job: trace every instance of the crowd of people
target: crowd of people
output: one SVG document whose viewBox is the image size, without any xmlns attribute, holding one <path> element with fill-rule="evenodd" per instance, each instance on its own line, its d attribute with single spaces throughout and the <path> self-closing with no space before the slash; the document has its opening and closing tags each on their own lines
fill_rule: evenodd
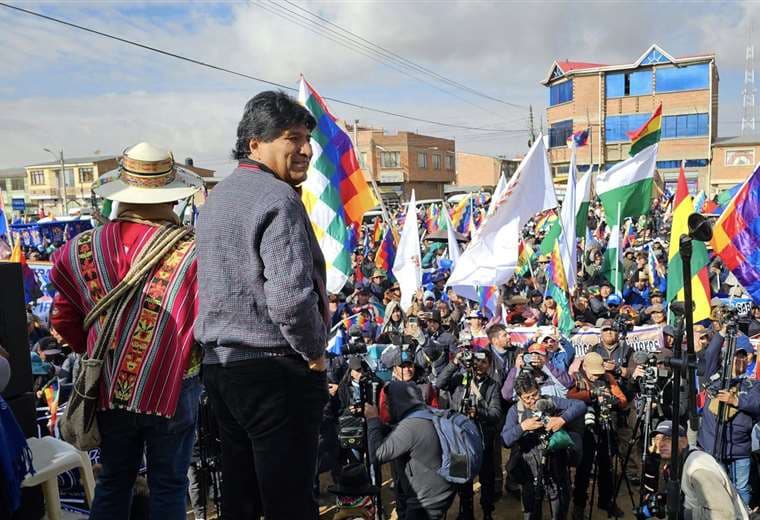
<svg viewBox="0 0 760 520">
<path fill-rule="evenodd" d="M 377 495 L 377 469 L 389 463 L 398 519 L 444 519 L 458 496 L 457 519 L 492 518 L 498 501 L 518 496 L 526 519 L 540 519 L 547 507 L 553 519 L 585 517 L 594 505 L 614 518 L 629 514 L 618 498 L 620 489 L 640 490 L 635 513 L 643 518 L 662 506 L 662 465 L 671 457 L 669 439 L 677 435 L 685 456 L 682 504 L 694 518 L 746 518 L 759 501 L 756 458 L 760 401 L 753 337 L 760 332 L 760 308 L 755 301 L 748 316 L 738 319 L 729 304 L 745 295 L 717 256 L 709 263 L 713 314 L 692 329 L 698 365 L 698 410 L 683 402 L 674 418 L 668 359 L 685 332 L 669 322 L 667 276 L 671 199 L 666 193 L 654 200 L 648 215 L 628 224 L 619 285 L 605 277 L 603 257 L 610 235 L 601 205 L 591 202 L 587 238 L 579 241 L 576 289 L 569 297 L 575 330 L 558 329 L 558 304 L 547 289 L 547 257 L 541 245 L 551 227 L 546 215 L 536 216 L 521 232 L 527 260 L 499 292 L 495 305 L 464 298 L 446 285 L 453 266 L 444 244 L 429 239 L 422 242 L 423 283 L 407 309 L 401 305 L 401 289 L 390 270 L 379 268 L 372 222 L 364 226 L 352 256 L 352 273 L 341 292 L 327 294 L 325 263 L 297 187 L 305 179 L 311 155 L 309 137 L 317 122 L 305 108 L 282 93 L 264 92 L 246 104 L 234 152 L 240 166 L 211 192 L 194 230 L 179 225 L 172 204 L 200 189 L 200 181 L 174 164 L 170 154 L 144 142 L 125 151 L 120 169 L 95 187 L 97 195 L 119 202 L 116 219 L 67 242 L 53 257 L 52 283 L 57 288 L 48 331 L 29 315 L 30 354 L 40 398 L 53 377 L 65 386 L 78 385 L 82 354 L 104 361 L 97 400 L 101 463 L 91 518 L 127 518 L 132 489 L 139 467 L 147 465 L 151 518 L 184 519 L 201 394 L 208 400 L 219 430 L 222 518 L 316 518 L 320 474 L 330 474 L 336 495 Z M 455 483 L 445 477 L 440 432 L 426 413 L 438 409 L 464 415 L 477 426 L 481 443 L 478 508 L 472 481 Z M 640 355 L 626 337 L 639 324 L 662 327 L 662 348 Z M 579 349 L 573 341 L 575 331 L 592 331 L 597 340 Z M 730 387 L 719 387 L 724 366 L 730 366 Z M 83 427 L 65 416 L 66 427 L 80 435 Z M 687 418 L 698 412 L 701 424 L 695 429 Z M 647 446 L 641 433 L 652 432 Z"/>
</svg>

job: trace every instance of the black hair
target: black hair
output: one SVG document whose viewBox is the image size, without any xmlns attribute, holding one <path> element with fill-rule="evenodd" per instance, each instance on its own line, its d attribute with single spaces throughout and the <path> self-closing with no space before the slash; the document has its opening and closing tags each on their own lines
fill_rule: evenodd
<svg viewBox="0 0 760 520">
<path fill-rule="evenodd" d="M 505 331 L 508 329 L 502 324 L 495 324 L 491 326 L 486 330 L 486 333 L 489 339 L 491 339 L 495 337 L 501 330 Z"/>
<path fill-rule="evenodd" d="M 237 139 L 235 147 L 232 153 L 234 159 L 242 159 L 248 157 L 250 140 L 255 139 L 265 142 L 270 142 L 276 139 L 286 131 L 296 126 L 303 125 L 310 131 L 316 127 L 316 120 L 307 109 L 283 91 L 266 91 L 258 94 L 247 102 L 237 130 Z"/>
<path fill-rule="evenodd" d="M 515 393 L 519 396 L 534 390 L 539 390 L 538 385 L 535 379 L 531 374 L 525 373 L 520 373 L 517 377 L 515 381 L 514 387 Z"/>
</svg>

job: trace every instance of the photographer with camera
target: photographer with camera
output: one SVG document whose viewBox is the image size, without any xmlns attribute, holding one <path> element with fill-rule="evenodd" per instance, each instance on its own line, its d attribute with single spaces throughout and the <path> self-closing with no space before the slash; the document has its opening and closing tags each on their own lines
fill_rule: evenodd
<svg viewBox="0 0 760 520">
<path fill-rule="evenodd" d="M 491 352 L 486 350 L 475 351 L 464 349 L 457 353 L 452 362 L 447 365 L 437 379 L 436 385 L 439 389 L 448 391 L 451 396 L 451 409 L 467 415 L 477 423 L 483 439 L 483 457 L 479 476 L 481 487 L 481 496 L 480 501 L 484 520 L 490 520 L 494 509 L 495 495 L 495 470 L 493 453 L 498 431 L 503 414 L 498 384 L 489 376 L 493 361 Z M 466 483 L 460 490 L 460 512 L 457 520 L 473 520 L 473 494 L 472 483 Z"/>
<path fill-rule="evenodd" d="M 487 330 L 487 334 L 490 342 L 488 348 L 492 355 L 492 359 L 490 376 L 501 387 L 506 379 L 508 372 L 515 366 L 518 350 L 516 346 L 512 344 L 506 327 L 502 324 L 496 324 L 491 326 Z"/>
<path fill-rule="evenodd" d="M 698 449 L 689 449 L 686 433 L 683 427 L 677 426 L 678 446 L 681 463 L 681 470 L 682 516 L 685 520 L 748 520 L 750 517 L 745 504 L 722 466 L 710 454 Z M 668 463 L 671 458 L 673 427 L 672 421 L 668 420 L 660 423 L 655 430 L 653 438 L 650 444 L 642 481 L 643 500 L 637 512 L 637 518 L 644 519 L 655 517 L 662 518 L 666 517 L 667 499 L 660 486 L 660 482 L 665 482 L 674 469 L 667 464 L 660 475 L 660 467 L 662 462 Z"/>
<path fill-rule="evenodd" d="M 713 337 L 705 355 L 705 373 L 708 378 L 707 392 L 708 398 L 704 408 L 702 422 L 698 437 L 698 446 L 713 455 L 725 468 L 746 505 L 750 503 L 751 495 L 750 475 L 752 461 L 751 457 L 752 449 L 751 437 L 754 424 L 760 417 L 760 384 L 746 377 L 748 354 L 754 353 L 754 349 L 746 336 L 736 336 L 733 360 L 729 360 L 730 376 L 726 381 L 722 381 L 721 372 L 721 358 L 729 355 L 728 349 L 723 349 L 728 327 L 724 325 L 723 329 Z"/>
<path fill-rule="evenodd" d="M 556 367 L 547 359 L 548 353 L 545 346 L 539 343 L 532 343 L 526 352 L 517 357 L 514 367 L 509 371 L 501 391 L 504 400 L 510 402 L 515 401 L 515 382 L 520 373 L 528 373 L 535 379 L 541 390 L 542 395 L 550 395 L 560 397 L 566 396 L 568 389 L 572 387 L 574 383 L 572 377 L 566 372 Z"/>
<path fill-rule="evenodd" d="M 582 459 L 575 476 L 573 502 L 574 500 L 573 518 L 579 520 L 584 517 L 589 479 L 596 459 L 596 472 L 595 477 L 598 488 L 600 509 L 607 511 L 609 516 L 622 517 L 623 513 L 617 505 L 614 498 L 613 457 L 616 445 L 615 420 L 613 410 L 620 411 L 627 407 L 627 399 L 612 374 L 606 371 L 602 357 L 597 352 L 589 352 L 583 359 L 581 369 L 576 375 L 576 385 L 568 391 L 568 398 L 582 401 L 588 405 L 585 420 L 586 426 L 583 437 Z"/>
<path fill-rule="evenodd" d="M 371 394 L 371 387 L 373 383 L 379 387 L 382 385 L 382 380 L 375 375 L 365 361 L 358 355 L 352 355 L 348 357 L 347 367 L 348 369 L 338 384 L 337 395 L 340 405 L 340 411 L 341 415 L 345 413 L 359 414 L 363 408 L 367 395 Z"/>
<path fill-rule="evenodd" d="M 438 376 L 448 363 L 450 352 L 454 351 L 456 343 L 455 337 L 441 328 L 441 315 L 437 309 L 430 312 L 420 312 L 417 318 L 422 334 L 423 341 L 416 351 L 415 362 L 423 371 L 423 378 L 434 384 Z"/>
<path fill-rule="evenodd" d="M 581 401 L 552 396 L 542 396 L 537 382 L 530 373 L 521 373 L 513 385 L 518 397 L 516 405 L 510 408 L 501 434 L 504 445 L 514 451 L 516 455 L 510 459 L 510 476 L 521 485 L 524 520 L 537 520 L 542 518 L 543 498 L 549 499 L 553 520 L 563 520 L 568 510 L 570 498 L 569 457 L 566 450 L 573 444 L 571 436 L 562 428 L 585 415 L 586 407 Z"/>
<path fill-rule="evenodd" d="M 600 343 L 588 352 L 595 352 L 602 357 L 604 370 L 612 375 L 629 401 L 633 398 L 633 394 L 630 381 L 633 375 L 633 368 L 630 363 L 634 352 L 625 339 L 626 335 L 634 327 L 630 317 L 625 314 L 618 314 L 616 318 L 604 320 L 600 325 Z M 634 428 L 637 417 L 635 407 L 630 407 L 616 412 L 617 430 L 619 440 L 622 445 L 629 444 L 635 436 Z M 629 458 L 627 479 L 632 483 L 638 482 L 640 478 L 641 464 L 640 458 L 636 455 Z"/>
<path fill-rule="evenodd" d="M 444 518 L 455 496 L 455 486 L 438 474 L 442 459 L 442 451 L 438 434 L 431 420 L 409 416 L 413 413 L 425 409 L 425 405 L 416 386 L 410 382 L 392 381 L 382 389 L 379 407 L 367 404 L 363 412 L 368 422 L 368 443 L 371 460 L 379 464 L 392 463 L 397 512 L 399 520 L 438 520 Z"/>
</svg>

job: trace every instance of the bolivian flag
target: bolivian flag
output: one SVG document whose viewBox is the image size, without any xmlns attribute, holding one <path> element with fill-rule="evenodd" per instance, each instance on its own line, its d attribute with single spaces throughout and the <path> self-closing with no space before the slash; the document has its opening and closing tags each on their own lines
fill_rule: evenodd
<svg viewBox="0 0 760 520">
<path fill-rule="evenodd" d="M 687 222 L 689 215 L 693 213 L 693 202 L 692 197 L 688 192 L 683 163 L 682 163 L 679 175 L 677 188 L 673 203 L 673 216 L 668 259 L 667 298 L 670 303 L 675 300 L 684 301 L 684 285 L 682 273 L 682 262 L 679 251 L 679 239 L 684 234 L 688 234 L 688 226 Z M 708 267 L 709 259 L 705 244 L 697 241 L 692 241 L 693 248 L 691 262 L 692 279 L 691 283 L 694 306 L 694 322 L 709 318 L 710 314 L 710 301 L 711 297 L 708 273 Z"/>
<path fill-rule="evenodd" d="M 660 141 L 662 117 L 662 104 L 660 104 L 651 117 L 644 125 L 635 131 L 627 134 L 632 143 L 629 154 L 632 157 L 644 149 Z"/>
</svg>

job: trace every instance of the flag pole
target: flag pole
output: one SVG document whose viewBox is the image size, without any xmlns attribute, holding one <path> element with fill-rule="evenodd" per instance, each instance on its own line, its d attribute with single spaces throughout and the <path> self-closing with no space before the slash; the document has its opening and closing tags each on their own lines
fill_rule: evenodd
<svg viewBox="0 0 760 520">
<path fill-rule="evenodd" d="M 617 208 L 617 222 L 618 238 L 617 236 L 618 243 L 616 246 L 615 271 L 615 286 L 616 292 L 622 296 L 619 286 L 619 276 L 620 262 L 619 260 L 620 256 L 620 252 L 619 250 L 621 246 L 620 237 L 620 231 L 621 209 L 622 202 L 619 201 Z"/>
</svg>

